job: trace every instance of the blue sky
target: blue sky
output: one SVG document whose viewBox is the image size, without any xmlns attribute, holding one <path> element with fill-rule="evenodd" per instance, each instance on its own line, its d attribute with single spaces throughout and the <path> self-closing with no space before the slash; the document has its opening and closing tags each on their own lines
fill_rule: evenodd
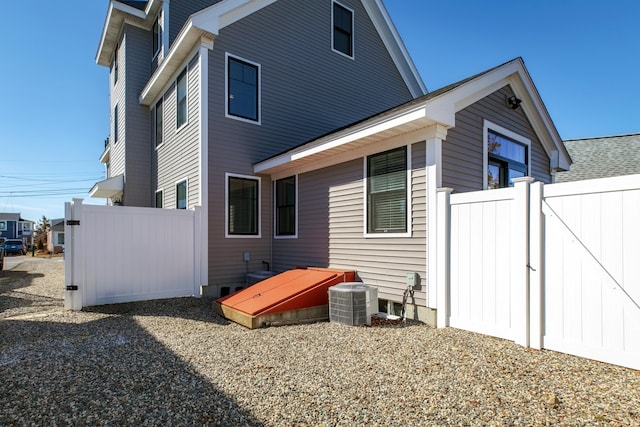
<svg viewBox="0 0 640 427">
<path fill-rule="evenodd" d="M 429 90 L 434 90 L 512 59 L 521 55 L 562 138 L 567 139 L 640 133 L 640 24 L 640 2 L 633 0 L 482 0 L 383 0 Z M 55 218 L 64 217 L 64 202 L 74 197 L 84 198 L 86 203 L 103 203 L 102 199 L 87 199 L 87 192 L 94 183 L 104 177 L 104 167 L 99 161 L 109 129 L 108 70 L 95 64 L 95 56 L 108 4 L 107 0 L 66 0 L 62 2 L 34 0 L 26 11 L 24 2 L 3 2 L 3 23 L 0 27 L 0 50 L 2 54 L 0 81 L 4 82 L 0 107 L 0 212 L 20 212 L 25 219 Z"/>
</svg>

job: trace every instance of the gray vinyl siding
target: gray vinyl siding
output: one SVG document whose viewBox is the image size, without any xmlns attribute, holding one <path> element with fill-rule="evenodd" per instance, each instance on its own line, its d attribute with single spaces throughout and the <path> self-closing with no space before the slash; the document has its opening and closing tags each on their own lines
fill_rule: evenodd
<svg viewBox="0 0 640 427">
<path fill-rule="evenodd" d="M 209 284 L 217 284 L 242 280 L 245 270 L 253 271 L 263 269 L 261 262 L 271 260 L 271 243 L 272 209 L 269 203 L 262 215 L 262 239 L 224 239 L 225 172 L 251 175 L 254 163 L 338 128 L 410 100 L 411 95 L 359 0 L 345 0 L 340 2 L 355 11 L 355 61 L 333 52 L 331 46 L 331 0 L 315 1 L 281 0 L 221 30 L 209 59 L 210 88 L 209 93 Z M 261 125 L 225 118 L 225 52 L 261 65 Z M 271 183 L 267 179 L 262 186 L 263 206 L 271 196 Z M 242 263 L 242 251 L 250 249 L 252 253 L 249 265 Z M 323 247 L 313 250 L 308 259 L 314 259 Z"/>
<path fill-rule="evenodd" d="M 126 81 L 125 98 L 126 106 L 123 111 L 126 122 L 123 127 L 126 136 L 123 141 L 126 148 L 126 163 L 124 204 L 130 206 L 153 207 L 153 201 L 150 188 L 151 172 L 150 116 L 148 107 L 141 105 L 138 101 L 138 97 L 150 77 L 151 66 L 150 62 L 151 40 L 148 32 L 137 27 L 126 25 L 125 30 L 127 39 L 126 48 L 125 71 Z"/>
<path fill-rule="evenodd" d="M 207 7 L 219 2 L 220 0 L 171 0 L 169 6 L 169 45 L 171 46 L 189 17 L 193 14 Z"/>
<path fill-rule="evenodd" d="M 125 170 L 125 145 L 124 143 L 126 134 L 125 123 L 126 106 L 125 101 L 126 80 L 125 76 L 126 64 L 126 53 L 127 37 L 125 32 L 120 36 L 119 46 L 114 53 L 118 56 L 118 78 L 114 85 L 113 70 L 110 81 L 110 159 L 108 171 L 108 177 L 124 174 Z M 114 113 L 116 105 L 118 105 L 118 140 L 116 143 L 115 134 L 115 120 Z"/>
<path fill-rule="evenodd" d="M 153 161 L 154 181 L 149 195 L 155 195 L 156 190 L 163 189 L 164 208 L 176 208 L 176 184 L 184 179 L 188 180 L 188 189 L 187 207 L 190 208 L 199 203 L 200 186 L 199 171 L 199 146 L 200 138 L 199 131 L 200 113 L 199 109 L 200 99 L 200 69 L 197 55 L 188 63 L 187 76 L 187 123 L 178 129 L 177 124 L 177 109 L 176 86 L 175 81 L 165 94 L 163 100 L 163 144 L 154 151 Z M 185 68 L 180 68 L 179 73 Z M 147 121 L 151 123 L 151 118 Z"/>
<path fill-rule="evenodd" d="M 547 183 L 551 182 L 549 158 L 522 109 L 511 110 L 505 106 L 505 98 L 513 95 L 510 87 L 506 86 L 483 99 L 456 113 L 456 126 L 448 131 L 446 141 L 443 142 L 443 167 L 442 172 L 443 186 L 453 188 L 455 192 L 477 191 L 483 189 L 483 151 L 485 147 L 483 139 L 483 128 L 485 119 L 501 126 L 531 140 L 531 166 L 532 176 L 537 180 Z"/>
<path fill-rule="evenodd" d="M 421 278 L 421 284 L 414 294 L 414 304 L 426 305 L 426 237 L 427 233 L 426 210 L 425 143 L 416 143 L 411 146 L 412 167 L 411 172 L 411 237 L 378 238 L 364 237 L 365 215 L 364 159 L 359 159 L 300 175 L 298 179 L 299 209 L 299 233 L 297 239 L 275 239 L 273 243 L 274 259 L 274 271 L 282 271 L 300 265 L 306 265 L 356 270 L 359 279 L 378 288 L 379 298 L 400 302 L 406 285 L 406 272 L 417 272 Z"/>
</svg>

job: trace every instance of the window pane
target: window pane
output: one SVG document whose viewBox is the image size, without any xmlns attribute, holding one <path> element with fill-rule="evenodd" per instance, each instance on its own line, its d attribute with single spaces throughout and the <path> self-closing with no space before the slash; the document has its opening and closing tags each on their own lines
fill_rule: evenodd
<svg viewBox="0 0 640 427">
<path fill-rule="evenodd" d="M 163 206 L 163 192 L 161 191 L 157 191 L 156 194 L 155 207 L 158 208 L 162 208 Z"/>
<path fill-rule="evenodd" d="M 178 183 L 176 187 L 177 199 L 177 206 L 176 204 L 177 209 L 186 209 L 187 205 L 187 182 L 185 181 L 181 181 L 183 182 Z"/>
<path fill-rule="evenodd" d="M 407 177 L 406 146 L 398 149 L 368 157 L 368 233 L 407 232 Z"/>
<path fill-rule="evenodd" d="M 161 100 L 156 104 L 155 113 L 155 143 L 156 147 L 162 144 L 163 140 L 163 101 Z"/>
<path fill-rule="evenodd" d="M 295 177 L 290 177 L 276 181 L 276 235 L 295 235 L 296 218 L 295 217 L 296 190 L 295 185 L 296 182 Z"/>
<path fill-rule="evenodd" d="M 228 113 L 237 116 L 258 121 L 258 67 L 238 60 L 233 58 L 229 58 L 228 87 Z"/>
<path fill-rule="evenodd" d="M 114 111 L 114 142 L 118 142 L 119 135 L 118 134 L 118 105 L 116 105 Z"/>
<path fill-rule="evenodd" d="M 187 79 L 186 68 L 179 76 L 177 82 L 177 127 L 179 127 L 187 122 Z"/>
<path fill-rule="evenodd" d="M 509 172 L 508 182 L 508 186 L 512 187 L 515 184 L 510 180 L 517 178 L 525 177 L 526 175 L 525 173 L 519 170 L 515 170 L 510 168 L 508 172 Z"/>
<path fill-rule="evenodd" d="M 336 3 L 333 3 L 333 21 L 334 28 L 333 37 L 334 49 L 350 56 L 352 55 L 352 12 Z"/>
<path fill-rule="evenodd" d="M 156 56 L 154 55 L 158 52 L 159 46 L 159 24 L 158 19 L 157 17 L 155 21 L 154 21 L 152 34 L 153 40 L 153 55 Z"/>
<path fill-rule="evenodd" d="M 490 131 L 488 135 L 488 151 L 489 153 L 522 163 L 526 163 L 526 147 L 503 136 Z"/>
<path fill-rule="evenodd" d="M 500 166 L 493 164 L 488 165 L 488 175 L 487 179 L 488 185 L 488 189 L 495 189 L 500 188 Z"/>
<path fill-rule="evenodd" d="M 234 177 L 229 177 L 228 190 L 228 220 L 229 234 L 250 235 L 258 235 L 258 181 L 253 179 L 249 179 Z"/>
</svg>

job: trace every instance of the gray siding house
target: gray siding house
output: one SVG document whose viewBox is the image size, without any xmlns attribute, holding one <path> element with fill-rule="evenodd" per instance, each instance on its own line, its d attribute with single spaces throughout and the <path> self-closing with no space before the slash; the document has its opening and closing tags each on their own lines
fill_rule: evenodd
<svg viewBox="0 0 640 427">
<path fill-rule="evenodd" d="M 194 1 L 178 0 L 110 1 L 96 62 L 111 69 L 112 132 L 101 160 L 106 166 L 107 178 L 93 187 L 89 195 L 108 198 L 111 204 L 177 209 L 201 206 L 208 228 L 208 289 L 217 296 L 244 284 L 247 272 L 270 268 L 277 272 L 303 265 L 355 270 L 362 281 L 378 287 L 380 298 L 391 305 L 402 299 L 408 273 L 420 277 L 411 302 L 415 317 L 429 322 L 435 308 L 429 275 L 430 244 L 435 228 L 428 225 L 434 216 L 436 188 L 446 186 L 462 192 L 509 186 L 510 179 L 526 175 L 550 183 L 552 172 L 569 169 L 569 157 L 521 59 L 514 60 L 450 86 L 428 93 L 381 0 L 248 0 Z"/>
</svg>

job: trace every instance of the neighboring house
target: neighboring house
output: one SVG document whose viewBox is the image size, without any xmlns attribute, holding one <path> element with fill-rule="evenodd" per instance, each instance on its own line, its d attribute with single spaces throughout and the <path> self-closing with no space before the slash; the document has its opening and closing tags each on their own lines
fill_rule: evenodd
<svg viewBox="0 0 640 427">
<path fill-rule="evenodd" d="M 429 94 L 380 0 L 320 0 L 126 1 L 111 0 L 97 55 L 97 63 L 110 68 L 111 134 L 101 161 L 106 165 L 107 179 L 94 185 L 89 195 L 108 198 L 110 204 L 179 209 L 200 205 L 208 227 L 208 286 L 220 292 L 245 282 L 246 271 L 262 270 L 264 261 L 276 272 L 302 265 L 355 269 L 362 281 L 377 286 L 381 300 L 401 302 L 409 273 L 420 278 L 412 300 L 421 319 L 430 315 L 428 257 L 436 253 L 429 245 L 436 228 L 427 226 L 435 214 L 435 188 L 446 186 L 460 192 L 507 186 L 512 178 L 527 176 L 549 183 L 554 172 L 568 169 L 571 160 L 521 59 L 517 59 Z"/>
<path fill-rule="evenodd" d="M 48 233 L 47 240 L 47 250 L 51 253 L 60 253 L 64 251 L 64 217 L 59 219 L 54 219 L 50 220 L 50 229 Z"/>
<path fill-rule="evenodd" d="M 573 161 L 570 171 L 560 172 L 555 175 L 555 182 L 565 182 L 610 177 L 633 174 L 640 174 L 640 134 L 632 134 L 592 138 L 568 140 L 563 141 Z"/>
<path fill-rule="evenodd" d="M 35 225 L 35 221 L 26 220 L 22 218 L 20 213 L 0 213 L 0 241 L 3 241 L 7 239 L 21 239 L 27 245 L 31 245 L 33 242 L 33 232 Z"/>
</svg>

